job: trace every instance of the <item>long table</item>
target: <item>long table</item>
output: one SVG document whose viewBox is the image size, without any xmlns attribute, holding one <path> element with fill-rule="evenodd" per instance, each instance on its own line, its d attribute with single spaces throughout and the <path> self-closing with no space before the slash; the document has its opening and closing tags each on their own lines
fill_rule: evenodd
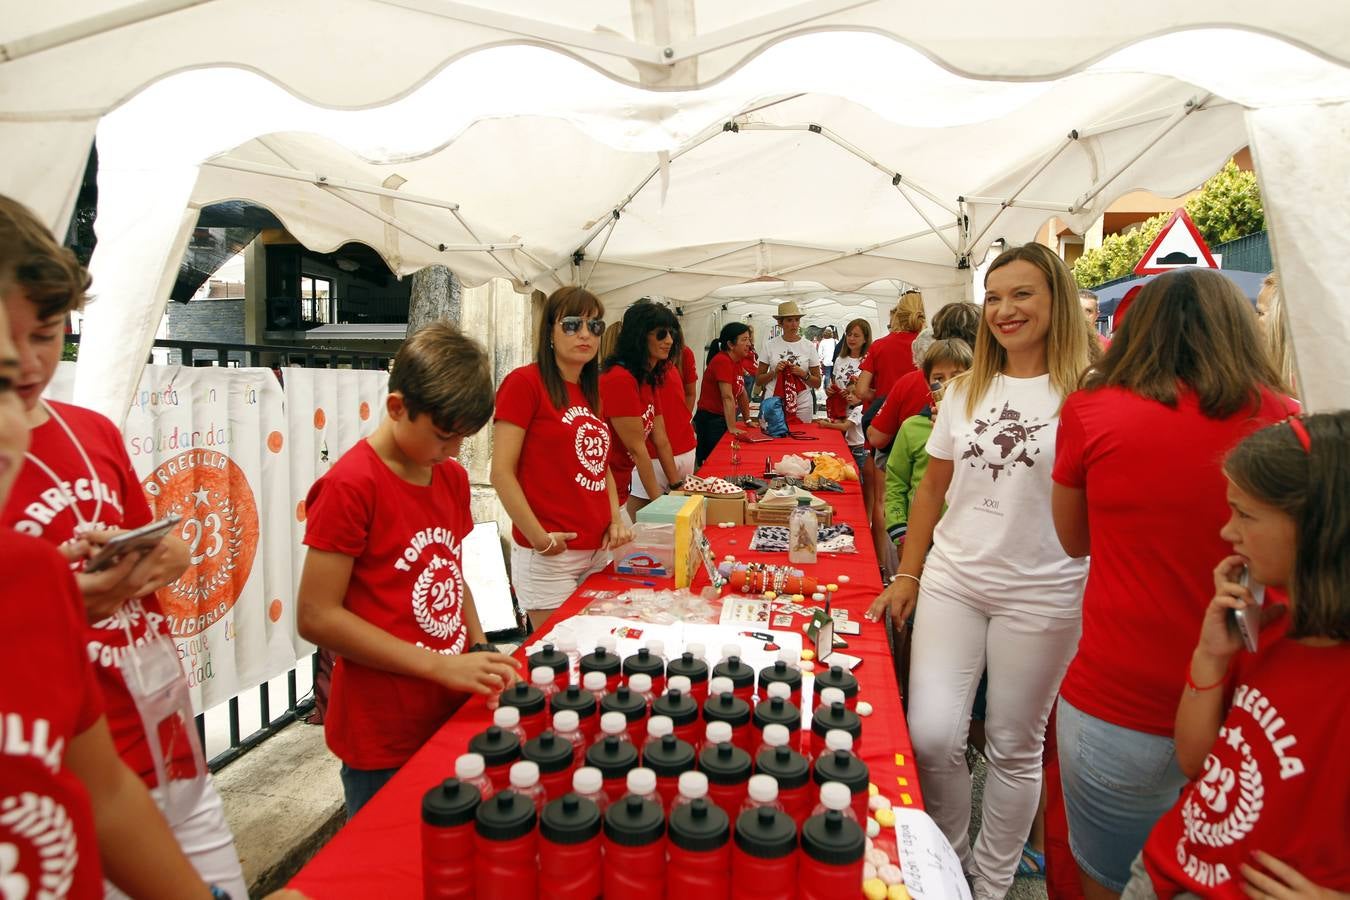
<svg viewBox="0 0 1350 900">
<path fill-rule="evenodd" d="M 471 698 L 364 808 L 326 845 L 296 877 L 290 886 L 317 900 L 340 897 L 420 898 L 422 889 L 420 853 L 420 798 L 424 792 L 453 773 L 453 760 L 464 751 L 470 738 L 490 725 L 491 717 L 483 698 Z M 883 625 L 867 622 L 862 615 L 881 588 L 874 550 L 867 528 L 860 482 L 846 482 L 844 493 L 822 494 L 835 509 L 834 522 L 847 522 L 855 528 L 857 554 L 822 554 L 816 566 L 804 567 L 822 582 L 839 584 L 833 603 L 849 610 L 851 620 L 861 622 L 861 634 L 848 637 L 848 653 L 864 660 L 853 672 L 860 683 L 859 699 L 872 704 L 873 714 L 864 720 L 863 759 L 869 767 L 872 781 L 897 806 L 922 807 L 919 784 Z M 725 437 L 701 469 L 702 476 L 762 473 L 764 458 L 828 450 L 852 462 L 839 431 L 800 425 L 802 440 L 789 437 L 741 445 L 741 465 L 732 467 L 730 441 Z M 743 526 L 731 529 L 710 527 L 707 533 L 718 559 L 729 553 L 744 561 L 784 563 L 785 553 L 758 553 L 747 550 L 754 528 Z M 598 589 L 623 590 L 632 586 L 605 571 L 587 580 L 555 614 L 545 630 L 562 619 L 578 614 L 589 601 L 582 591 Z M 516 654 L 523 659 L 527 647 L 523 645 Z"/>
</svg>

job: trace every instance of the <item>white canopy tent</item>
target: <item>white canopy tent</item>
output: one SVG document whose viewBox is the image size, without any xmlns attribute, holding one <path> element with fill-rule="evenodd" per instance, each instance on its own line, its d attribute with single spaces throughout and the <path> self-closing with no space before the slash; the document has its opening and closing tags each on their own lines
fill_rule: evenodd
<svg viewBox="0 0 1350 900">
<path fill-rule="evenodd" d="M 99 301 L 90 307 L 77 387 L 78 398 L 120 419 L 200 206 L 242 198 L 268 206 L 306 246 L 328 250 L 355 239 L 374 247 L 400 274 L 441 262 L 472 284 L 502 275 L 524 289 L 581 281 L 617 308 L 646 293 L 690 302 L 705 333 L 714 323 L 708 292 L 757 278 L 815 281 L 842 292 L 890 277 L 922 287 L 932 304 L 968 295 L 971 271 L 995 240 L 1026 242 L 1050 214 L 1084 230 L 1118 195 L 1141 187 L 1172 196 L 1196 186 L 1239 147 L 1252 145 L 1289 303 L 1305 396 L 1313 408 L 1350 405 L 1350 310 L 1335 296 L 1350 279 L 1350 259 L 1337 245 L 1350 228 L 1345 134 L 1350 131 L 1350 13 L 1339 0 L 1280 5 L 1244 0 L 1140 3 L 1068 16 L 1051 3 L 970 4 L 924 16 L 899 0 L 848 2 L 596 0 L 566 4 L 521 0 L 365 0 L 68 2 L 10 10 L 0 22 L 0 190 L 30 204 L 59 228 L 68 217 L 90 137 L 97 126 L 100 154 L 99 246 L 93 264 Z"/>
</svg>

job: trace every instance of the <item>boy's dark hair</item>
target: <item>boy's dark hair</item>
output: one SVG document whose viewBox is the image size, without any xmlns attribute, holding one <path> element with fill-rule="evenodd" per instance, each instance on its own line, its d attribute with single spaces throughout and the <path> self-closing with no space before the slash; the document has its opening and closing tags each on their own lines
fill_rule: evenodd
<svg viewBox="0 0 1350 900">
<path fill-rule="evenodd" d="M 406 340 L 397 353 L 390 374 L 388 391 L 401 393 L 404 404 L 413 419 L 424 413 L 430 415 L 435 426 L 443 432 L 467 436 L 479 431 L 491 418 L 495 395 L 490 361 L 483 348 L 447 320 L 427 324 Z"/>
<path fill-rule="evenodd" d="M 62 246 L 52 235 L 49 229 L 27 208 L 13 199 L 0 195 L 0 297 L 15 285 L 23 288 L 29 300 L 36 306 L 39 320 L 45 321 L 82 308 L 87 299 L 86 292 L 91 282 L 89 274 L 72 251 Z"/>
<path fill-rule="evenodd" d="M 536 337 L 535 357 L 544 386 L 555 409 L 564 410 L 569 404 L 566 383 L 557 364 L 552 339 L 554 325 L 562 318 L 573 316 L 603 318 L 604 308 L 600 300 L 580 286 L 569 285 L 559 288 L 547 297 L 542 309 Z M 599 376 L 598 355 L 584 365 L 580 374 L 578 385 L 590 409 L 598 414 L 600 407 L 598 380 Z"/>
<path fill-rule="evenodd" d="M 1307 450 L 1289 421 L 1268 426 L 1247 437 L 1229 453 L 1224 463 L 1225 474 L 1245 493 L 1290 515 L 1296 527 L 1293 572 L 1288 586 L 1291 599 L 1290 638 L 1322 637 L 1350 641 L 1350 411 L 1300 416 L 1308 438 Z"/>
<path fill-rule="evenodd" d="M 739 322 L 731 322 L 723 326 L 718 337 L 709 345 L 705 365 L 710 364 L 719 352 L 727 351 L 734 345 L 741 335 L 750 332 L 749 326 Z"/>
<path fill-rule="evenodd" d="M 982 310 L 977 304 L 969 302 L 958 302 L 945 305 L 934 314 L 931 324 L 935 341 L 953 338 L 960 339 L 973 348 L 979 322 L 982 316 Z"/>
<path fill-rule="evenodd" d="M 1222 275 L 1200 268 L 1166 273 L 1144 286 L 1130 307 L 1104 356 L 1082 376 L 1081 386 L 1090 390 L 1115 385 L 1174 408 L 1183 386 L 1195 392 L 1204 415 L 1212 419 L 1227 418 L 1244 408 L 1257 409 L 1262 386 L 1282 393 L 1287 391 L 1262 345 L 1253 308 L 1234 283 Z"/>
<path fill-rule="evenodd" d="M 942 362 L 948 362 L 956 365 L 963 371 L 967 370 L 973 365 L 973 351 L 970 345 L 966 341 L 956 338 L 948 338 L 934 341 L 925 353 L 922 362 L 922 371 L 926 382 L 930 381 L 933 367 Z"/>
<path fill-rule="evenodd" d="M 605 361 L 603 369 L 607 370 L 614 365 L 621 365 L 630 372 L 640 385 L 645 383 L 655 387 L 660 381 L 666 367 L 671 364 L 671 359 L 659 360 L 654 367 L 648 367 L 647 337 L 652 330 L 663 327 L 670 329 L 675 336 L 670 356 L 675 357 L 682 344 L 680 326 L 674 314 L 664 306 L 643 298 L 635 303 L 625 312 L 620 333 L 613 352 Z"/>
</svg>

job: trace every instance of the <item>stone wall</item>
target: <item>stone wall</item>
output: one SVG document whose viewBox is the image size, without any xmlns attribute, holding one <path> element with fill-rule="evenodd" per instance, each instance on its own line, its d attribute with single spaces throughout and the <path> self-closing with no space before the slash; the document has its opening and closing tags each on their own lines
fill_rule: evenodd
<svg viewBox="0 0 1350 900">
<path fill-rule="evenodd" d="M 217 299 L 167 303 L 168 316 L 167 337 L 176 340 L 192 340 L 222 343 L 245 343 L 245 299 Z M 169 353 L 169 364 L 180 364 L 180 352 L 172 349 Z M 244 353 L 230 353 L 230 359 L 243 360 Z"/>
</svg>

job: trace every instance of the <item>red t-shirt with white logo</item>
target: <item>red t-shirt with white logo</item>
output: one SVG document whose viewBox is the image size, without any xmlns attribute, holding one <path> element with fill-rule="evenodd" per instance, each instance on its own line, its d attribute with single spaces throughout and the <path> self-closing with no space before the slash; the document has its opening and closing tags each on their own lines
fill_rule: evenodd
<svg viewBox="0 0 1350 900">
<path fill-rule="evenodd" d="M 496 396 L 495 419 L 516 425 L 526 431 L 515 473 L 530 507 L 543 528 L 550 532 L 576 533 L 579 537 L 568 541 L 568 548 L 594 550 L 602 546 L 612 516 L 605 481 L 610 451 L 610 432 L 606 423 L 589 407 L 580 386 L 566 383 L 568 402 L 563 410 L 555 408 L 545 388 L 536 363 L 514 369 L 503 381 Z M 517 526 L 512 528 L 514 542 L 528 548 L 530 543 Z"/>
<path fill-rule="evenodd" d="M 314 549 L 342 554 L 354 560 L 344 604 L 348 610 L 401 640 L 446 655 L 462 653 L 468 648 L 468 631 L 464 620 L 462 542 L 473 529 L 468 478 L 460 463 L 450 459 L 434 468 L 430 485 L 414 485 L 399 477 L 382 461 L 367 441 L 360 441 L 311 487 L 306 499 L 306 545 Z M 379 670 L 339 657 L 334 671 L 325 728 L 328 747 L 352 769 L 380 769 L 401 766 L 458 708 L 468 696 L 429 681 Z"/>
<path fill-rule="evenodd" d="M 1218 534 L 1229 514 L 1221 463 L 1225 453 L 1252 432 L 1289 414 L 1294 404 L 1270 391 L 1264 392 L 1259 410 L 1244 409 L 1222 421 L 1204 417 L 1194 393 L 1183 392 L 1175 409 L 1118 387 L 1071 393 L 1061 410 L 1053 477 L 1062 486 L 1086 490 L 1092 554 L 1083 604 L 1083 629 L 1077 653 L 1061 685 L 1061 695 L 1084 713 L 1126 728 L 1164 736 L 1173 734 L 1178 686 L 1183 684 L 1203 615 L 1213 593 L 1212 568 L 1232 550 Z"/>
<path fill-rule="evenodd" d="M 120 433 L 109 419 L 91 410 L 63 403 L 47 401 L 56 415 L 32 431 L 29 456 L 18 476 L 0 518 L 0 524 L 58 546 L 88 528 L 132 529 L 151 522 L 153 515 L 133 469 Z M 139 647 L 159 635 L 168 640 L 169 625 L 154 594 L 127 601 L 117 613 L 97 623 L 82 625 L 88 653 L 104 696 L 108 723 L 120 757 L 151 787 L 157 779 L 141 719 L 118 667 L 131 641 Z M 184 751 L 172 761 L 175 776 L 189 778 L 195 774 L 190 751 Z M 73 439 L 60 422 L 69 427 Z"/>
<path fill-rule="evenodd" d="M 872 343 L 861 365 L 861 370 L 872 373 L 872 388 L 876 393 L 876 397 L 884 397 L 888 395 L 892 387 L 901 376 L 916 369 L 913 359 L 912 346 L 917 336 L 917 332 L 891 332 Z"/>
<path fill-rule="evenodd" d="M 749 349 L 742 361 L 741 366 L 744 374 L 753 376 L 757 375 L 759 362 L 757 354 L 753 349 Z"/>
<path fill-rule="evenodd" d="M 97 899 L 103 896 L 99 851 L 88 794 L 83 784 L 65 766 L 65 754 L 71 740 L 95 725 L 102 714 L 102 697 L 86 655 L 82 636 L 85 626 L 84 607 L 66 561 L 44 542 L 5 530 L 0 536 L 0 646 L 0 863 L 0 897 L 60 897 Z"/>
<path fill-rule="evenodd" d="M 1350 768 L 1343 759 L 1350 737 L 1350 644 L 1311 648 L 1284 636 L 1288 616 L 1260 634 L 1258 654 L 1240 653 L 1231 704 L 1199 777 L 1185 788 L 1178 803 L 1158 821 L 1144 848 L 1144 861 L 1159 896 L 1165 900 L 1184 890 L 1215 898 L 1243 898 L 1241 864 L 1253 864 L 1252 853 L 1260 849 L 1287 864 L 1319 887 L 1350 892 Z"/>
<path fill-rule="evenodd" d="M 614 364 L 600 376 L 600 390 L 602 410 L 607 421 L 617 417 L 637 417 L 642 419 L 644 439 L 650 436 L 658 409 L 656 394 L 648 383 L 639 385 L 635 377 L 622 365 Z M 630 491 L 632 474 L 636 465 L 611 423 L 610 432 L 609 466 L 615 480 L 620 505 L 627 501 Z"/>
<path fill-rule="evenodd" d="M 704 377 L 701 387 L 697 408 L 719 416 L 723 415 L 722 398 L 719 385 L 725 383 L 730 385 L 734 402 L 744 391 L 744 383 L 735 363 L 726 351 L 717 353 L 705 369 Z"/>
<path fill-rule="evenodd" d="M 696 383 L 698 379 L 694 352 L 684 345 L 679 369 L 669 365 L 664 369 L 658 391 L 664 424 L 671 447 L 672 455 L 677 456 L 696 449 L 697 439 L 692 423 L 692 415 L 685 404 L 685 385 Z M 648 452 L 651 457 L 656 460 L 656 448 L 648 438 Z"/>
<path fill-rule="evenodd" d="M 919 414 L 931 403 L 930 391 L 921 369 L 916 369 L 905 374 L 898 379 L 887 394 L 885 401 L 871 422 L 872 426 L 885 433 L 893 435 L 898 434 L 901 425 L 906 419 Z"/>
</svg>

